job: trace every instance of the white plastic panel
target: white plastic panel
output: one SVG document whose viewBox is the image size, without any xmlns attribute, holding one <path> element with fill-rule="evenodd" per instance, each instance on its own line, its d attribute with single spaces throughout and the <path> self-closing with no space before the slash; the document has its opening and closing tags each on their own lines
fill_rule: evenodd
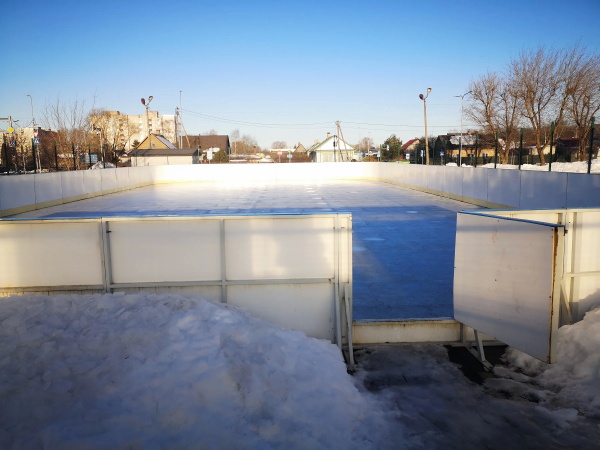
<svg viewBox="0 0 600 450">
<path fill-rule="evenodd" d="M 35 194 L 35 200 L 37 204 L 57 200 L 62 200 L 62 189 L 60 181 L 60 173 L 42 173 L 40 174 L 34 174 Z"/>
<path fill-rule="evenodd" d="M 600 304 L 600 210 L 581 210 L 569 212 L 569 242 L 571 246 L 567 262 L 567 271 L 583 275 L 571 278 L 570 294 L 575 320 L 582 320 L 584 315 L 593 307 Z M 597 273 L 589 277 L 588 273 Z"/>
<path fill-rule="evenodd" d="M 110 249 L 112 283 L 172 282 L 221 280 L 220 221 L 216 220 L 178 220 L 174 218 L 152 220 L 144 220 L 108 221 Z"/>
<path fill-rule="evenodd" d="M 567 183 L 566 204 L 570 207 L 574 206 L 581 207 L 599 207 L 600 191 L 600 175 L 594 174 L 568 173 L 567 176 Z"/>
<path fill-rule="evenodd" d="M 335 236 L 334 229 L 335 221 L 334 217 L 302 216 L 295 218 L 283 218 L 254 216 L 240 220 L 232 219 L 225 222 L 227 273 L 227 280 L 248 280 L 302 278 L 333 278 L 335 274 L 335 255 L 334 250 Z"/>
<path fill-rule="evenodd" d="M 488 182 L 487 199 L 482 197 L 482 200 L 486 200 L 493 203 L 515 207 L 519 207 L 520 197 L 520 177 L 521 171 L 510 169 L 497 169 L 495 170 L 490 170 L 488 177 Z"/>
<path fill-rule="evenodd" d="M 73 222 L 53 221 L 21 222 L 0 222 L 0 287 L 5 288 L 72 286 L 103 285 L 102 247 L 100 237 L 100 227 L 98 222 Z"/>
<path fill-rule="evenodd" d="M 0 209 L 5 210 L 35 204 L 36 200 L 34 177 L 30 176 L 6 175 L 0 177 Z"/>
<path fill-rule="evenodd" d="M 78 195 L 85 194 L 99 193 L 102 189 L 102 170 L 93 169 L 95 170 L 89 170 L 81 171 L 83 178 L 83 192 Z"/>
<path fill-rule="evenodd" d="M 522 221 L 470 214 L 459 213 L 457 223 L 454 287 L 454 309 L 455 319 L 467 325 L 544 361 L 553 362 L 555 333 L 557 326 L 559 297 L 554 295 L 554 256 L 558 244 L 556 227 Z"/>
<path fill-rule="evenodd" d="M 567 173 L 561 172 L 522 171 L 521 171 L 521 183 L 520 187 L 521 191 L 519 207 L 523 209 L 538 208 L 564 208 L 568 205 L 566 200 L 567 192 Z"/>
<path fill-rule="evenodd" d="M 309 336 L 324 339 L 333 340 L 335 320 L 333 301 L 334 289 L 333 284 L 323 284 L 291 285 L 286 284 L 282 285 L 256 285 L 228 286 L 228 303 L 245 308 L 254 315 L 269 321 L 281 327 L 302 331 Z"/>
</svg>

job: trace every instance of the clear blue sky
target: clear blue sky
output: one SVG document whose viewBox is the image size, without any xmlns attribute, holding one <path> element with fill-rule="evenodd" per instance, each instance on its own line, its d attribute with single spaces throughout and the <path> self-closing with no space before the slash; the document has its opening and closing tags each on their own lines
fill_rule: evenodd
<svg viewBox="0 0 600 450">
<path fill-rule="evenodd" d="M 423 0 L 415 2 L 371 0 L 367 1 L 173 1 L 167 2 L 128 0 L 92 2 L 66 0 L 58 2 L 32 0 L 4 6 L 0 22 L 3 39 L 3 62 L 0 68 L 0 117 L 9 115 L 26 125 L 32 120 L 29 93 L 32 97 L 36 121 L 40 124 L 46 103 L 82 101 L 87 105 L 134 115 L 145 112 L 139 98 L 155 96 L 150 109 L 173 115 L 182 95 L 184 125 L 189 134 L 203 133 L 213 129 L 224 135 L 236 129 L 255 138 L 261 147 L 270 147 L 273 141 L 282 140 L 291 146 L 301 141 L 306 147 L 335 129 L 335 121 L 340 120 L 345 140 L 355 144 L 361 137 L 371 136 L 377 146 L 393 133 L 405 141 L 423 134 L 423 103 L 417 96 L 431 86 L 432 90 L 427 102 L 429 134 L 434 135 L 460 130 L 460 99 L 453 96 L 465 93 L 471 80 L 488 71 L 500 71 L 522 50 L 544 46 L 560 48 L 582 43 L 591 52 L 600 52 L 600 0 L 543 1 L 507 0 L 502 2 L 465 0 L 451 1 Z"/>
</svg>

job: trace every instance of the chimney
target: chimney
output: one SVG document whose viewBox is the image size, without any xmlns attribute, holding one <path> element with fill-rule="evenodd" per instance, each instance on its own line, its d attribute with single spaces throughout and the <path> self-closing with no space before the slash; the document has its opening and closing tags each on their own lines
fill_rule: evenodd
<svg viewBox="0 0 600 450">
<path fill-rule="evenodd" d="M 331 133 L 329 132 L 327 132 L 327 138 L 330 138 L 331 137 Z"/>
</svg>

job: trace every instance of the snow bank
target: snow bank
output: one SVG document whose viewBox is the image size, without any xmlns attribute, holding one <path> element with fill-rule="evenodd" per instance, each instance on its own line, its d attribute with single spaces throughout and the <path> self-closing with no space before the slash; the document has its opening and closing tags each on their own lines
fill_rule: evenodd
<svg viewBox="0 0 600 450">
<path fill-rule="evenodd" d="M 588 161 L 579 161 L 570 163 L 562 162 L 552 162 L 552 172 L 587 173 L 588 165 Z M 543 165 L 521 164 L 521 170 L 549 171 L 549 163 Z M 590 173 L 600 173 L 600 159 L 593 159 Z M 518 165 L 501 164 L 497 164 L 497 168 L 502 169 L 518 169 Z M 493 162 L 479 167 L 494 168 Z"/>
<path fill-rule="evenodd" d="M 557 364 L 547 365 L 515 349 L 509 348 L 505 355 L 506 361 L 510 364 L 511 370 L 503 373 L 496 371 L 496 375 L 511 379 L 515 374 L 525 376 L 524 381 L 530 390 L 541 390 L 542 404 L 552 407 L 558 404 L 576 409 L 586 415 L 600 419 L 600 307 L 586 313 L 583 320 L 574 324 L 561 327 L 558 331 Z"/>
<path fill-rule="evenodd" d="M 396 422 L 392 439 L 390 416 L 371 394 L 360 392 L 353 378 L 347 374 L 338 348 L 328 342 L 309 338 L 298 332 L 280 329 L 237 308 L 174 295 L 106 295 L 17 296 L 0 299 L 0 397 L 2 397 L 0 448 L 174 448 L 384 448 L 392 442 L 397 449 L 402 443 L 402 427 Z"/>
</svg>

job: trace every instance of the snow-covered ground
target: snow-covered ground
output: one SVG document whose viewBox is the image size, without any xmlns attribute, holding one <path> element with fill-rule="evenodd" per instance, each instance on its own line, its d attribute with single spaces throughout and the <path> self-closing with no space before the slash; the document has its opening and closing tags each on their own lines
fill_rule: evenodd
<svg viewBox="0 0 600 450">
<path fill-rule="evenodd" d="M 349 376 L 336 346 L 293 331 L 280 329 L 237 308 L 173 294 L 31 295 L 0 298 L 0 448 L 73 448 L 114 449 L 202 448 L 319 449 L 478 448 L 597 448 L 600 434 L 600 308 L 588 313 L 582 322 L 559 329 L 559 364 L 547 366 L 513 350 L 507 351 L 508 366 L 495 368 L 495 376 L 479 386 L 464 377 L 458 366 L 448 361 L 446 348 L 435 344 L 370 346 L 357 350 L 358 372 Z"/>
<path fill-rule="evenodd" d="M 556 172 L 587 173 L 588 167 L 588 161 L 579 161 L 570 163 L 558 162 L 553 162 L 551 166 L 551 171 Z M 521 170 L 550 171 L 550 165 L 547 163 L 543 165 L 521 164 Z M 592 162 L 590 173 L 600 173 L 600 159 L 593 159 Z M 501 164 L 497 164 L 496 168 L 501 169 L 518 169 L 518 165 Z M 494 168 L 494 163 L 493 162 L 477 167 Z M 457 166 L 457 163 L 448 163 L 447 166 Z M 462 167 L 473 167 L 463 163 Z"/>
</svg>

